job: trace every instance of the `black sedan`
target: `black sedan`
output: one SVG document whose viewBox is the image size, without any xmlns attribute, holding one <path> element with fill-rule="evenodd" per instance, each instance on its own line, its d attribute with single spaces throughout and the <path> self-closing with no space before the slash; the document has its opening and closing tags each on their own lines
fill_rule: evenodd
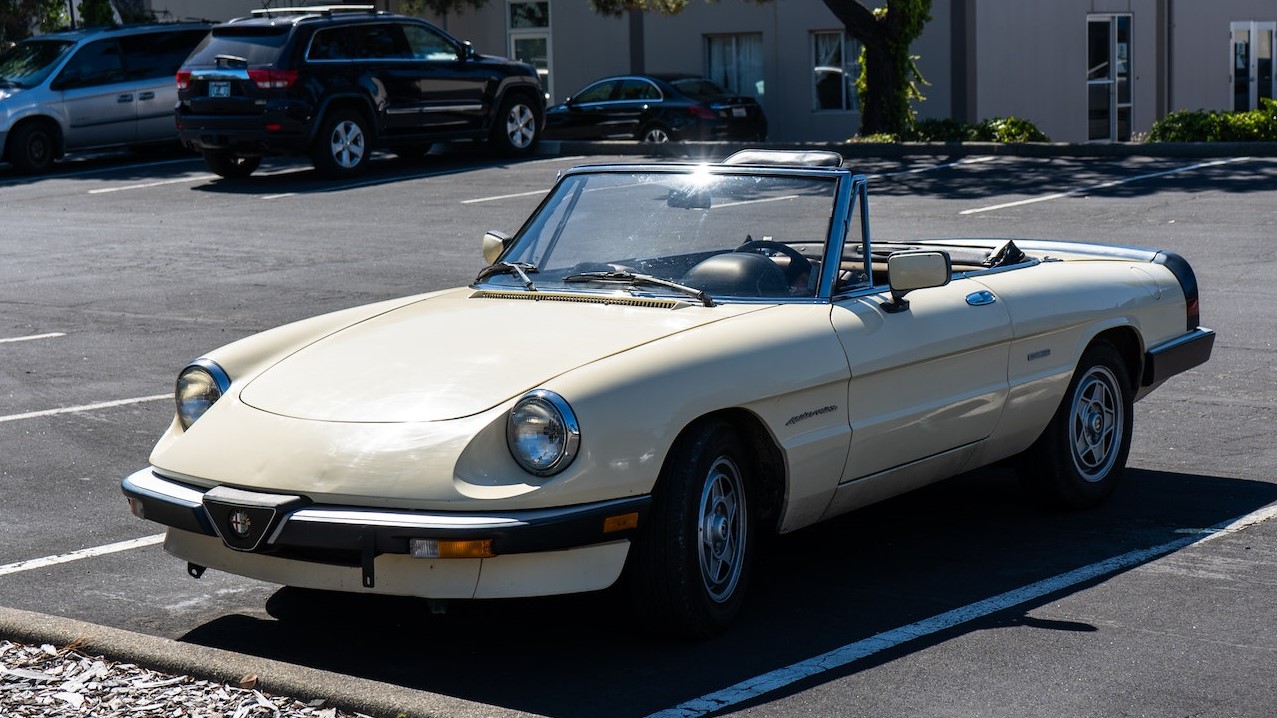
<svg viewBox="0 0 1277 718">
<path fill-rule="evenodd" d="M 707 79 L 690 75 L 624 75 L 604 78 L 596 81 L 546 112 L 545 138 L 567 140 L 633 139 L 655 143 L 685 140 L 765 140 L 767 133 L 767 121 L 762 108 L 753 97 L 734 95 Z"/>
</svg>

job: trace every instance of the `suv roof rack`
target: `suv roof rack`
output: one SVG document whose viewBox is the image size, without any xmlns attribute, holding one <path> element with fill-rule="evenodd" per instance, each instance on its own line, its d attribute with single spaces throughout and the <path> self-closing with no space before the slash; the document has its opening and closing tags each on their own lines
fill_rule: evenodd
<svg viewBox="0 0 1277 718">
<path fill-rule="evenodd" d="M 306 6 L 279 8 L 271 8 L 255 9 L 250 12 L 253 17 L 270 17 L 286 15 L 325 15 L 330 16 L 339 12 L 360 12 L 372 14 L 377 13 L 374 5 L 327 5 L 325 6 Z"/>
</svg>

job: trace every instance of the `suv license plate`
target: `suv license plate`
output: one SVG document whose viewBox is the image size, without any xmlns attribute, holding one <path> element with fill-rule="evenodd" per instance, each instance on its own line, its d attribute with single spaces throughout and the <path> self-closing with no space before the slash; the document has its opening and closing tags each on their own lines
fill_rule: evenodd
<svg viewBox="0 0 1277 718">
<path fill-rule="evenodd" d="M 230 96 L 230 85 L 229 81 L 215 81 L 209 83 L 208 97 L 224 98 Z"/>
<path fill-rule="evenodd" d="M 732 116 L 738 118 L 747 117 L 747 109 L 743 107 L 733 107 L 731 111 Z"/>
</svg>

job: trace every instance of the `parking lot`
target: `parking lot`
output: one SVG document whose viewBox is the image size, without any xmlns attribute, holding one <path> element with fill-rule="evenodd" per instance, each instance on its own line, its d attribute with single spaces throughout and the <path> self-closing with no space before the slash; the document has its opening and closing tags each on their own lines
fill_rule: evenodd
<svg viewBox="0 0 1277 718">
<path fill-rule="evenodd" d="M 482 265 L 479 239 L 488 228 L 514 233 L 562 168 L 607 157 L 542 156 L 514 163 L 485 153 L 457 151 L 409 162 L 386 156 L 357 182 L 322 181 L 304 161 L 270 160 L 248 181 L 220 181 L 197 157 L 112 155 L 69 162 L 50 175 L 27 179 L 0 165 L 0 386 L 0 606 L 45 613 L 378 681 L 393 691 L 434 693 L 497 711 L 555 716 L 848 715 L 879 716 L 1271 716 L 1277 696 L 1277 488 L 1276 286 L 1277 159 L 923 157 L 853 161 L 870 179 L 870 214 L 875 237 L 1014 236 L 1107 242 L 1173 250 L 1193 263 L 1201 287 L 1202 323 L 1219 332 L 1212 361 L 1169 382 L 1136 407 L 1135 436 L 1125 484 L 1103 509 L 1052 514 L 1033 507 L 1007 470 L 985 470 L 777 539 L 763 551 L 743 620 L 717 640 L 687 646 L 656 641 L 637 631 L 614 594 L 453 605 L 447 615 L 432 615 L 424 601 L 306 593 L 211 571 L 198 581 L 160 548 L 157 526 L 132 517 L 117 484 L 146 463 L 149 450 L 171 419 L 173 378 L 188 361 L 236 338 L 325 311 L 468 283 Z M 536 327 L 519 327 L 505 338 L 537 351 Z"/>
</svg>

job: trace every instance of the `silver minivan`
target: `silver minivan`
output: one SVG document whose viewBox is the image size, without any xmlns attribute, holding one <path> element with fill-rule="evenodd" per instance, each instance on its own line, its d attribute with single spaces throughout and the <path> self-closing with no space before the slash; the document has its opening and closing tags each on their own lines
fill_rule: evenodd
<svg viewBox="0 0 1277 718">
<path fill-rule="evenodd" d="M 194 47 L 209 33 L 209 23 L 158 23 L 115 27 L 99 27 L 53 33 L 26 39 L 0 54 L 0 157 L 25 174 L 43 172 L 65 153 L 91 149 L 177 142 L 174 116 L 176 99 L 175 72 Z"/>
</svg>

